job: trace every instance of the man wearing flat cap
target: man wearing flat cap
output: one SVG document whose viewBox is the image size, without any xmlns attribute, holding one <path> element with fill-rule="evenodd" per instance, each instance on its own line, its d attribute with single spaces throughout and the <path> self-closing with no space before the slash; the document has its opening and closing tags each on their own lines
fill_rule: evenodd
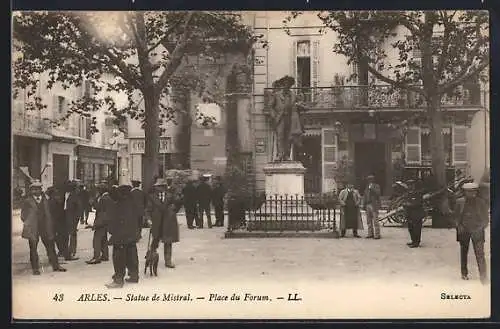
<svg viewBox="0 0 500 329">
<path fill-rule="evenodd" d="M 455 205 L 454 214 L 457 232 L 457 240 L 460 244 L 460 249 L 461 271 L 462 279 L 469 280 L 468 272 L 467 259 L 471 239 L 478 266 L 480 279 L 483 284 L 487 284 L 487 276 L 486 263 L 484 251 L 485 235 L 485 230 L 489 223 L 489 216 L 487 204 L 482 198 L 478 197 L 478 193 L 479 185 L 475 183 L 465 183 L 462 187 L 464 191 L 464 197 L 457 200 Z"/>
<path fill-rule="evenodd" d="M 38 181 L 33 181 L 29 188 L 29 194 L 27 198 L 24 202 L 21 211 L 21 218 L 23 225 L 22 237 L 28 240 L 30 252 L 30 261 L 32 269 L 34 275 L 40 275 L 40 270 L 39 257 L 37 252 L 37 248 L 40 238 L 44 245 L 51 265 L 54 271 L 59 272 L 64 272 L 67 270 L 60 266 L 55 249 L 55 236 L 53 219 L 51 215 L 49 203 L 42 191 L 42 184 Z"/>
<path fill-rule="evenodd" d="M 367 184 L 364 192 L 363 199 L 363 206 L 366 211 L 366 215 L 368 228 L 368 234 L 366 238 L 380 239 L 380 227 L 378 219 L 378 214 L 381 204 L 381 190 L 379 185 L 375 181 L 375 176 L 371 174 L 367 176 Z"/>
<path fill-rule="evenodd" d="M 403 205 L 404 207 L 406 216 L 408 220 L 408 229 L 410 236 L 411 241 L 407 243 L 408 247 L 412 248 L 416 248 L 420 246 L 421 239 L 421 235 L 423 220 L 426 214 L 424 209 L 423 202 L 423 191 L 422 182 L 419 180 L 408 180 L 409 188 L 408 194 Z"/>
</svg>

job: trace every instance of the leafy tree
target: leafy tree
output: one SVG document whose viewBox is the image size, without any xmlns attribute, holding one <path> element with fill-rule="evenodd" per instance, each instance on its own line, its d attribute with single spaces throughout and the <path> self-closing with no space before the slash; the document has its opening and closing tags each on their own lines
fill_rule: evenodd
<svg viewBox="0 0 500 329">
<path fill-rule="evenodd" d="M 199 69 L 198 60 L 215 61 L 228 53 L 248 53 L 258 39 L 242 21 L 240 16 L 233 13 L 217 12 L 165 12 L 18 12 L 13 15 L 13 29 L 15 48 L 23 56 L 14 62 L 14 90 L 26 89 L 29 96 L 33 95 L 37 85 L 36 74 L 49 73 L 48 88 L 59 82 L 63 88 L 79 87 L 84 79 L 97 91 L 96 95 L 86 95 L 70 104 L 69 114 L 74 113 L 90 116 L 92 112 L 106 107 L 115 117 L 117 123 L 122 122 L 128 117 L 142 120 L 145 131 L 145 189 L 150 187 L 156 171 L 161 121 L 175 120 L 177 110 L 166 106 L 165 98 L 172 95 L 172 90 L 178 91 L 172 96 L 187 97 L 193 90 L 205 95 L 205 100 L 210 100 L 211 96 L 206 84 L 207 78 Z M 110 96 L 100 98 L 96 96 L 101 91 L 105 93 L 125 93 L 129 103 L 124 107 L 118 107 Z M 35 98 L 31 103 L 33 108 L 44 108 L 40 99 Z M 110 75 L 112 79 L 103 79 Z"/>
<path fill-rule="evenodd" d="M 487 11 L 442 11 L 360 11 L 356 12 L 336 11 L 325 11 L 318 14 L 325 28 L 333 30 L 338 36 L 333 51 L 346 56 L 349 64 L 356 63 L 359 67 L 363 67 L 375 78 L 393 87 L 389 93 L 399 90 L 409 91 L 419 95 L 425 108 L 422 119 L 430 123 L 431 150 L 433 171 L 438 183 L 442 187 L 446 185 L 444 148 L 442 134 L 444 110 L 441 105 L 443 95 L 457 93 L 457 87 L 471 81 L 478 81 L 480 76 L 489 65 L 489 44 L 488 33 L 489 19 Z M 293 12 L 283 23 L 287 24 L 302 13 Z M 412 56 L 413 50 L 419 50 L 421 55 L 419 59 Z M 444 201 L 443 209 L 448 209 L 447 202 Z"/>
</svg>

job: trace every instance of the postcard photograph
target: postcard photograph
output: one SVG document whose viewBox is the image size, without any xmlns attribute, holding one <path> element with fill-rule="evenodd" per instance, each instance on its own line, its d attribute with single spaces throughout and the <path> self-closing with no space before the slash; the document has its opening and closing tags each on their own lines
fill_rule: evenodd
<svg viewBox="0 0 500 329">
<path fill-rule="evenodd" d="M 490 243 L 489 12 L 478 10 L 389 11 L 351 11 L 17 11 L 12 13 L 12 318 L 16 320 L 137 319 L 176 320 L 205 319 L 458 319 L 490 317 Z"/>
</svg>

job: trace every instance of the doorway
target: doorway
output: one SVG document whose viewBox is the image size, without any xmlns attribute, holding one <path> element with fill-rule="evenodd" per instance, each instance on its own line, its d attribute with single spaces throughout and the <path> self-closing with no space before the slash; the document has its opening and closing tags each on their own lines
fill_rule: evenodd
<svg viewBox="0 0 500 329">
<path fill-rule="evenodd" d="M 63 186 L 69 179 L 69 155 L 53 154 L 53 186 Z"/>
<path fill-rule="evenodd" d="M 366 185 L 366 177 L 372 173 L 375 177 L 376 183 L 380 185 L 382 195 L 384 195 L 386 176 L 386 144 L 382 142 L 359 142 L 355 144 L 355 164 L 356 184 L 362 194 Z"/>
<path fill-rule="evenodd" d="M 304 193 L 316 193 L 321 192 L 322 171 L 321 164 L 322 166 L 321 149 L 321 136 L 304 136 L 302 142 L 302 146 L 294 150 L 294 160 L 299 161 L 302 163 L 306 170 L 304 177 Z"/>
</svg>

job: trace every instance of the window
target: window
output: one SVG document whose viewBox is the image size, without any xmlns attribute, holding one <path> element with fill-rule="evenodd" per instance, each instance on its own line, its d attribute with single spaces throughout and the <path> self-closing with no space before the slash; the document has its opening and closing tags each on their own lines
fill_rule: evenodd
<svg viewBox="0 0 500 329">
<path fill-rule="evenodd" d="M 298 41 L 297 44 L 297 54 L 296 59 L 297 73 L 296 71 L 297 79 L 297 87 L 301 88 L 306 87 L 311 87 L 311 56 L 310 41 Z"/>
<path fill-rule="evenodd" d="M 467 127 L 463 126 L 454 126 L 453 131 L 452 137 L 453 149 L 453 165 L 462 164 L 466 164 L 468 156 L 467 147 Z"/>
<path fill-rule="evenodd" d="M 338 151 L 338 142 L 336 133 L 334 128 L 323 128 L 322 131 L 322 171 L 323 181 L 322 188 L 323 192 L 327 192 L 336 189 L 335 175 L 337 167 Z"/>
<path fill-rule="evenodd" d="M 62 114 L 65 113 L 65 97 L 61 96 L 58 96 L 57 99 L 58 113 Z"/>
<path fill-rule="evenodd" d="M 406 164 L 421 164 L 421 132 L 420 127 L 412 127 L 408 129 L 406 136 Z"/>
<path fill-rule="evenodd" d="M 85 81 L 84 84 L 84 96 L 86 97 L 90 97 L 91 93 L 91 85 L 89 81 Z"/>
</svg>

